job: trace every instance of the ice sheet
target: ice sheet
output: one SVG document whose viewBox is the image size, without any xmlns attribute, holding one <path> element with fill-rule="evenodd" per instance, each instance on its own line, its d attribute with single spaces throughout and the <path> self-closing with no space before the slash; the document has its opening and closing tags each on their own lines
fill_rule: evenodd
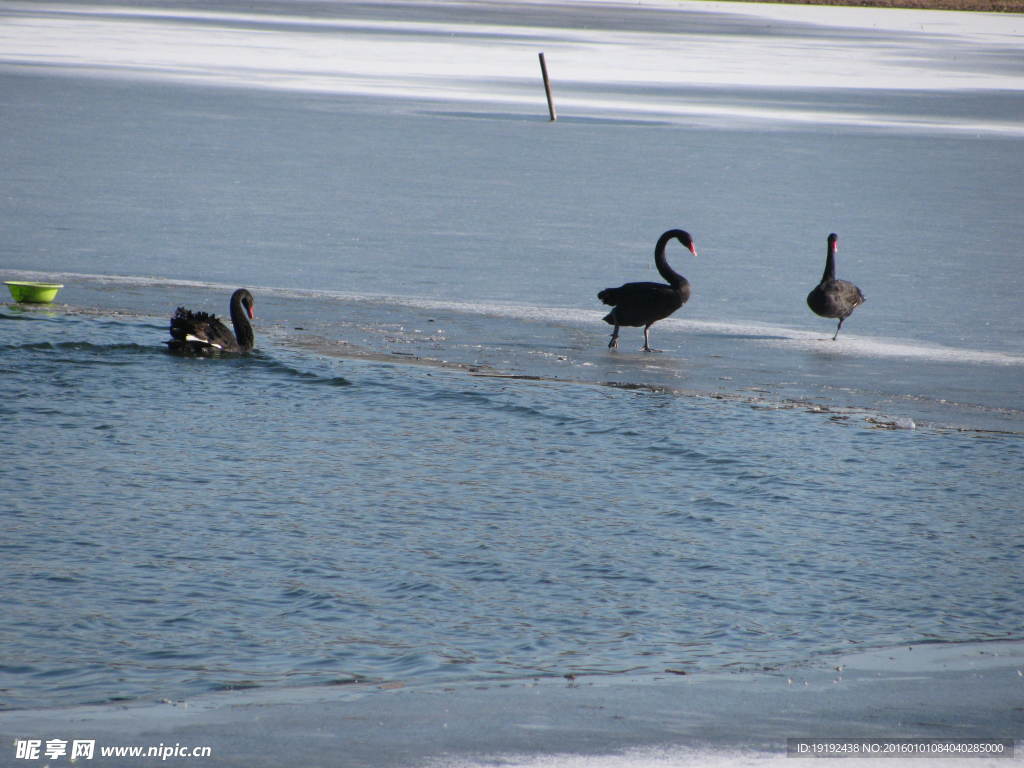
<svg viewBox="0 0 1024 768">
<path fill-rule="evenodd" d="M 906 127 L 1022 135 L 1024 127 L 1018 120 L 978 115 L 937 119 L 911 114 L 774 105 L 763 106 L 703 100 L 692 88 L 865 89 L 932 91 L 1024 89 L 1024 64 L 1017 52 L 1024 26 L 1018 15 L 838 8 L 825 17 L 816 8 L 770 4 L 736 4 L 724 9 L 716 3 L 644 3 L 643 23 L 627 16 L 638 6 L 611 2 L 596 4 L 603 12 L 615 14 L 623 30 L 574 25 L 574 10 L 595 4 L 571 3 L 524 3 L 513 9 L 494 3 L 480 3 L 484 20 L 473 24 L 417 18 L 415 9 L 402 20 L 347 15 L 320 5 L 318 14 L 285 13 L 268 3 L 251 12 L 118 6 L 9 3 L 0 30 L 0 61 L 7 66 L 60 67 L 110 76 L 169 79 L 198 83 L 521 106 L 534 105 L 540 97 L 537 52 L 545 51 L 560 110 L 574 114 L 628 114 L 663 119 L 713 120 Z M 671 9 L 670 15 L 650 14 L 651 9 Z"/>
</svg>

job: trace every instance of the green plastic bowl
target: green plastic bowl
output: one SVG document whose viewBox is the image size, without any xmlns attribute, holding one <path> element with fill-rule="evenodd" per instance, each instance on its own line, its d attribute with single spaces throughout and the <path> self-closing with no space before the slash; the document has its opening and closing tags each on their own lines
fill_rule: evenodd
<svg viewBox="0 0 1024 768">
<path fill-rule="evenodd" d="M 63 285 L 57 284 L 16 281 L 4 281 L 15 301 L 25 303 L 48 303 L 52 302 Z"/>
</svg>

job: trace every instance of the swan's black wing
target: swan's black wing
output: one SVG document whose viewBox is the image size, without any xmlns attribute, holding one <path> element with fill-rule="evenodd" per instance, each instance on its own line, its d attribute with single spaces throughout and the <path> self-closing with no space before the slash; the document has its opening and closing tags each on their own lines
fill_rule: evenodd
<svg viewBox="0 0 1024 768">
<path fill-rule="evenodd" d="M 843 280 L 835 280 L 838 298 L 845 310 L 846 316 L 863 303 L 866 299 L 859 287 L 850 282 Z"/>
<path fill-rule="evenodd" d="M 607 323 L 625 326 L 645 326 L 669 316 L 681 307 L 689 297 L 689 285 L 685 282 L 678 289 L 665 284 L 649 282 L 626 283 L 620 287 L 603 289 L 597 296 L 604 303 L 616 308 L 604 318 Z"/>
<path fill-rule="evenodd" d="M 215 315 L 204 312 L 194 312 L 180 306 L 171 318 L 170 325 L 171 340 L 167 342 L 170 351 L 185 354 L 210 354 L 222 351 L 234 351 L 239 348 L 233 333 Z"/>
<path fill-rule="evenodd" d="M 866 300 L 860 289 L 851 282 L 843 280 L 824 281 L 811 291 L 807 299 L 809 307 L 819 316 L 844 319 Z"/>
</svg>

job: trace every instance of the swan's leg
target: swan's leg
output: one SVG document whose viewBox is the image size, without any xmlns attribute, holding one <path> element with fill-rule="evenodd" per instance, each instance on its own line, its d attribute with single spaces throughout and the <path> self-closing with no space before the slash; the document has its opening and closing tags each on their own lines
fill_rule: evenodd
<svg viewBox="0 0 1024 768">
<path fill-rule="evenodd" d="M 609 349 L 617 349 L 618 345 L 619 330 L 619 326 L 617 323 L 614 327 L 608 346 Z"/>
<path fill-rule="evenodd" d="M 646 352 L 652 352 L 657 351 L 650 347 L 649 342 L 649 328 L 651 327 L 651 323 L 644 326 L 644 345 L 642 350 Z"/>
<path fill-rule="evenodd" d="M 840 318 L 838 324 L 836 332 L 832 340 L 835 341 L 842 326 L 843 322 L 845 318 Z"/>
</svg>

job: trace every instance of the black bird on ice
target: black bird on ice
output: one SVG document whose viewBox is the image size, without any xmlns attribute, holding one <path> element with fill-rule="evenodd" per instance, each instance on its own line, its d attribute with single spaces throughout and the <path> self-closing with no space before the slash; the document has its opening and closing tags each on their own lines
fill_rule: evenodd
<svg viewBox="0 0 1024 768">
<path fill-rule="evenodd" d="M 838 326 L 832 341 L 836 339 L 845 319 L 866 300 L 860 289 L 851 282 L 835 279 L 835 254 L 837 250 L 837 234 L 830 233 L 827 240 L 827 252 L 825 268 L 821 281 L 807 296 L 807 303 L 811 310 L 820 316 L 828 318 L 838 318 Z"/>
<path fill-rule="evenodd" d="M 690 297 L 690 285 L 686 278 L 676 272 L 668 265 L 665 255 L 665 248 L 670 240 L 677 239 L 696 257 L 696 250 L 690 234 L 684 230 L 672 229 L 662 234 L 655 247 L 655 263 L 658 271 L 668 284 L 649 282 L 628 283 L 616 288 L 608 288 L 599 292 L 598 299 L 614 308 L 603 319 L 614 327 L 608 347 L 612 349 L 617 348 L 620 326 L 636 327 L 644 326 L 644 342 L 643 351 L 650 352 L 654 351 L 649 344 L 649 328 L 657 321 L 668 317 L 681 307 Z"/>
</svg>

